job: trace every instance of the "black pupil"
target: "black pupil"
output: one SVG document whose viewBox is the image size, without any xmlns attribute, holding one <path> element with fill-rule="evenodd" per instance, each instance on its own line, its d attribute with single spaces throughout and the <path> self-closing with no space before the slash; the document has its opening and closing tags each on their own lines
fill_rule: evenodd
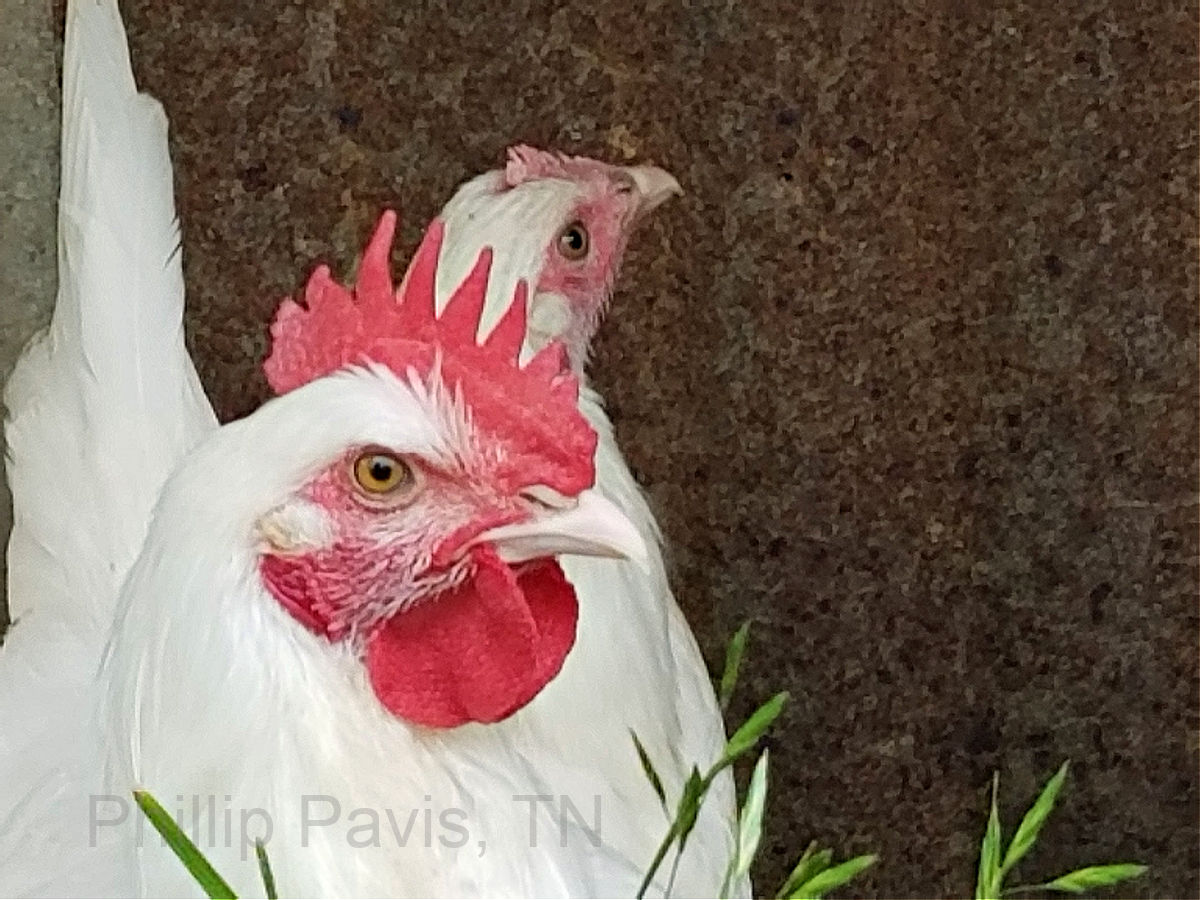
<svg viewBox="0 0 1200 900">
<path fill-rule="evenodd" d="M 393 466 L 388 460 L 377 458 L 371 462 L 370 472 L 373 479 L 379 482 L 385 482 L 391 479 L 393 472 Z"/>
<path fill-rule="evenodd" d="M 565 234 L 565 242 L 569 249 L 577 251 L 583 249 L 584 240 L 582 232 L 576 228 L 572 228 Z"/>
</svg>

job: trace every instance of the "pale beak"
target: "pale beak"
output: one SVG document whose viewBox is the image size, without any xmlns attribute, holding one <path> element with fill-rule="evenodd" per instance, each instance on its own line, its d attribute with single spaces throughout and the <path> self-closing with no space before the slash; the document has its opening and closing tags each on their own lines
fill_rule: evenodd
<svg viewBox="0 0 1200 900">
<path fill-rule="evenodd" d="M 632 166 L 622 170 L 632 178 L 639 196 L 638 215 L 645 215 L 673 196 L 682 195 L 683 191 L 677 180 L 663 169 L 653 166 Z"/>
<path fill-rule="evenodd" d="M 649 571 L 649 553 L 640 532 L 620 509 L 593 488 L 582 492 L 571 507 L 550 509 L 526 521 L 500 526 L 481 533 L 472 540 L 472 544 L 487 542 L 495 547 L 501 559 L 510 564 L 568 554 L 630 559 L 645 571 Z"/>
</svg>

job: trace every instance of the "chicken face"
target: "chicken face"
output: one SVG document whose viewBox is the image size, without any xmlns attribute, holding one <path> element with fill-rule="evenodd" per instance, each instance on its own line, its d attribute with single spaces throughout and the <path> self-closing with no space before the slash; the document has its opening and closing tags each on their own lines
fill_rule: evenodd
<svg viewBox="0 0 1200 900">
<path fill-rule="evenodd" d="M 625 167 L 518 146 L 510 149 L 505 169 L 480 176 L 462 186 L 442 213 L 451 237 L 443 264 L 447 278 L 455 281 L 483 245 L 497 246 L 507 271 L 527 278 L 533 287 L 529 326 L 529 350 L 536 350 L 553 340 L 562 340 L 577 371 L 582 368 L 617 275 L 629 236 L 645 215 L 681 189 L 675 179 L 663 170 L 652 166 Z M 500 290 L 490 293 L 484 316 L 485 326 L 502 312 L 507 299 Z"/>
<path fill-rule="evenodd" d="M 348 446 L 258 522 L 263 547 L 259 571 L 269 593 L 299 622 L 326 641 L 350 641 L 362 653 L 376 697 L 395 715 L 420 725 L 440 727 L 501 720 L 528 702 L 558 672 L 573 643 L 577 613 L 575 594 L 553 557 L 562 552 L 641 557 L 646 551 L 636 530 L 613 505 L 592 491 L 595 435 L 576 408 L 577 382 L 565 371 L 561 348 L 550 347 L 521 368 L 515 363 L 524 324 L 522 297 L 482 345 L 474 339 L 487 278 L 486 256 L 438 319 L 433 317 L 432 285 L 440 230 L 435 224 L 411 267 L 398 303 L 385 276 L 394 218 L 388 214 L 368 247 L 353 295 L 318 270 L 306 293 L 307 309 L 285 301 L 273 327 L 274 346 L 266 367 L 273 386 L 284 392 L 354 362 L 369 365 L 354 377 L 378 379 L 413 407 L 423 438 L 399 446 L 385 439 Z"/>
</svg>

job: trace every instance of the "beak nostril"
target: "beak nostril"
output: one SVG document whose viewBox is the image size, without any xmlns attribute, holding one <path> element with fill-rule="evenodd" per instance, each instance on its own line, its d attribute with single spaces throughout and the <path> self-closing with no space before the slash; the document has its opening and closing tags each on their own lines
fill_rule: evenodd
<svg viewBox="0 0 1200 900">
<path fill-rule="evenodd" d="M 520 497 L 531 504 L 547 510 L 559 510 L 568 509 L 576 505 L 577 501 L 562 494 L 544 485 L 534 485 L 521 492 Z"/>
<path fill-rule="evenodd" d="M 626 171 L 622 170 L 618 170 L 612 174 L 611 178 L 617 194 L 629 194 L 634 192 L 637 188 L 637 183 L 633 175 Z"/>
</svg>

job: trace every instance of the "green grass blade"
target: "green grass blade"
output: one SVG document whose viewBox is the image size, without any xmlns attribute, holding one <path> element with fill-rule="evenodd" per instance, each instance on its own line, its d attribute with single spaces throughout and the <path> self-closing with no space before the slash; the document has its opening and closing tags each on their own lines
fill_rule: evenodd
<svg viewBox="0 0 1200 900">
<path fill-rule="evenodd" d="M 153 826 L 209 898 L 224 898 L 228 900 L 236 900 L 236 895 L 230 886 L 216 871 L 195 845 L 149 792 L 139 790 L 132 792 L 136 802 Z"/>
<path fill-rule="evenodd" d="M 763 816 L 767 791 L 767 778 L 769 751 L 764 750 L 754 768 L 739 820 L 737 843 L 727 871 L 721 893 L 722 897 L 727 896 L 730 886 L 747 874 L 755 858 L 761 840 Z"/>
<path fill-rule="evenodd" d="M 735 633 L 727 648 L 723 672 L 720 681 L 718 695 L 720 710 L 726 710 L 736 687 L 740 665 L 744 652 L 751 623 L 747 621 Z"/>
<path fill-rule="evenodd" d="M 665 791 L 661 780 L 648 754 L 636 733 L 630 728 L 630 733 L 634 743 L 638 757 L 644 773 L 665 811 L 666 801 Z"/>
<path fill-rule="evenodd" d="M 666 898 L 671 895 L 680 859 L 685 849 L 690 835 L 694 829 L 702 802 L 712 782 L 702 777 L 697 767 L 694 765 L 685 784 L 676 822 L 677 850 L 665 891 Z"/>
<path fill-rule="evenodd" d="M 278 896 L 274 877 L 267 853 L 265 845 L 261 839 L 257 839 L 255 843 L 255 849 L 259 870 L 265 893 L 266 900 L 278 900 Z"/>
<path fill-rule="evenodd" d="M 997 771 L 993 776 L 990 813 L 984 836 L 981 843 L 975 900 L 998 900 L 1001 884 L 1000 859 L 1002 837 L 998 813 L 998 791 L 999 775 Z"/>
<path fill-rule="evenodd" d="M 1035 843 L 1043 826 L 1053 809 L 1066 777 L 1069 765 L 1069 761 L 1063 763 L 1055 775 L 1050 778 L 1039 795 L 1022 820 L 1006 851 L 1000 873 L 1001 878 L 1011 870 L 1021 858 L 1025 856 Z"/>
<path fill-rule="evenodd" d="M 1141 875 L 1149 868 L 1143 865 L 1126 863 L 1095 866 L 1083 868 L 1059 877 L 1041 886 L 1042 889 L 1077 894 L 1096 888 L 1103 888 Z"/>
<path fill-rule="evenodd" d="M 731 763 L 754 746 L 780 714 L 789 697 L 787 691 L 778 693 L 756 710 L 751 716 L 734 734 L 727 742 L 721 763 L 718 764 L 718 769 Z"/>
<path fill-rule="evenodd" d="M 815 875 L 829 867 L 832 861 L 832 851 L 827 849 L 817 852 L 817 842 L 812 840 L 802 855 L 791 873 L 777 893 L 777 900 L 782 900 L 796 895 L 798 888 L 812 879 Z"/>
<path fill-rule="evenodd" d="M 698 769 L 693 766 L 682 792 L 677 808 L 677 812 L 640 885 L 636 897 L 642 900 L 672 845 L 678 842 L 678 853 L 682 853 L 688 837 L 695 824 L 701 802 L 711 783 L 711 779 L 701 777 Z"/>
<path fill-rule="evenodd" d="M 646 892 L 658 871 L 667 853 L 674 842 L 676 832 L 677 822 L 672 822 L 665 837 L 659 846 L 653 859 L 640 885 L 636 895 L 636 900 L 643 900 Z"/>
<path fill-rule="evenodd" d="M 878 858 L 876 854 L 858 856 L 820 872 L 800 887 L 791 897 L 798 898 L 821 898 L 827 893 L 845 885 L 864 870 L 874 864 Z"/>
<path fill-rule="evenodd" d="M 676 831 L 680 853 L 685 847 L 689 836 L 694 828 L 702 800 L 708 789 L 710 782 L 702 777 L 694 765 L 684 786 L 683 793 L 680 800 Z"/>
</svg>

